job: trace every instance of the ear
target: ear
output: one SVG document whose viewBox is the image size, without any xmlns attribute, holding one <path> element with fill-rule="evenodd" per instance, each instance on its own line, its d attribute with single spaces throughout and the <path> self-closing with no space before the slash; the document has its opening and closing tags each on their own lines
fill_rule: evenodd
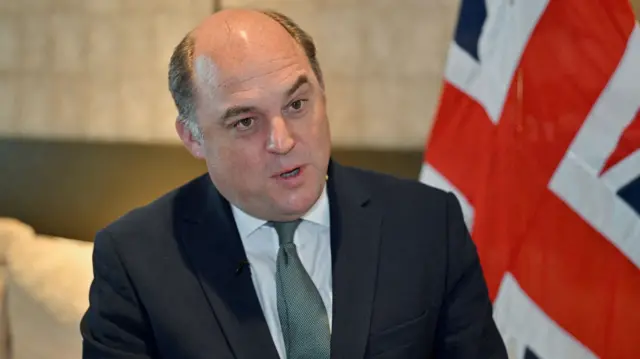
<svg viewBox="0 0 640 359">
<path fill-rule="evenodd" d="M 204 159 L 204 151 L 203 144 L 194 137 L 191 131 L 184 123 L 178 116 L 175 123 L 176 130 L 183 144 L 190 153 L 196 158 L 200 159 Z"/>
</svg>

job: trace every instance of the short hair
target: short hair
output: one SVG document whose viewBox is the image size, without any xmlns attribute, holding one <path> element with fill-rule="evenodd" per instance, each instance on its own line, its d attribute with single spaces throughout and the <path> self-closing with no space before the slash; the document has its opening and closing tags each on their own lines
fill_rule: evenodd
<svg viewBox="0 0 640 359">
<path fill-rule="evenodd" d="M 179 119 L 191 132 L 194 137 L 198 140 L 202 140 L 202 134 L 198 125 L 196 117 L 195 78 L 193 66 L 194 60 L 193 55 L 195 42 L 192 32 L 189 32 L 180 42 L 175 48 L 170 59 L 168 75 L 169 89 L 178 112 Z M 317 79 L 320 85 L 324 88 L 324 83 L 323 76 L 316 53 L 316 47 L 312 37 L 290 18 L 279 12 L 271 10 L 257 10 L 279 23 L 302 48 Z"/>
</svg>

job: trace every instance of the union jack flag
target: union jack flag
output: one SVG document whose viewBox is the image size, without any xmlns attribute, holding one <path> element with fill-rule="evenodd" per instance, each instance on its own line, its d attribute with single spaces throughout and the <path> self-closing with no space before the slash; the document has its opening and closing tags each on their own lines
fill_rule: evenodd
<svg viewBox="0 0 640 359">
<path fill-rule="evenodd" d="M 593 358 L 640 359 L 640 30 L 628 0 L 462 0 L 456 31 L 448 53 L 442 92 L 433 127 L 427 142 L 420 181 L 457 193 L 479 254 L 495 309 L 494 315 L 512 359 Z"/>
</svg>

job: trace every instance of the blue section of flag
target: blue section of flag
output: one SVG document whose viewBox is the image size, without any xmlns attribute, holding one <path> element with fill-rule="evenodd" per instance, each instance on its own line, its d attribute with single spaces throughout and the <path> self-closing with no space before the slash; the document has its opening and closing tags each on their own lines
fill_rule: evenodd
<svg viewBox="0 0 640 359">
<path fill-rule="evenodd" d="M 487 15 L 485 0 L 463 0 L 461 4 L 459 17 L 455 35 L 455 42 L 471 56 L 479 62 L 478 49 L 478 45 L 480 37 Z"/>
<path fill-rule="evenodd" d="M 626 202 L 640 215 L 640 175 L 638 177 L 620 189 L 617 193 L 622 199 Z"/>
<path fill-rule="evenodd" d="M 527 347 L 525 351 L 524 358 L 522 359 L 541 359 L 538 355 L 534 353 L 531 349 Z"/>
</svg>

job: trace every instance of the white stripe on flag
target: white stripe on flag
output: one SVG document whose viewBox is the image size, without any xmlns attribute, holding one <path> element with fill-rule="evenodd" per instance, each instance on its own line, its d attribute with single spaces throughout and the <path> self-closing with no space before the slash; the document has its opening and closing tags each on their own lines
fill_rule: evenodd
<svg viewBox="0 0 640 359">
<path fill-rule="evenodd" d="M 584 359 L 598 358 L 586 347 L 558 325 L 531 300 L 510 273 L 505 273 L 494 306 L 494 318 L 507 347 L 511 359 L 524 359 L 524 352 L 528 348 L 541 358 Z"/>
<path fill-rule="evenodd" d="M 640 149 L 638 149 L 629 156 L 612 167 L 601 176 L 602 180 L 607 184 L 612 191 L 616 192 L 636 178 L 640 175 Z"/>
<path fill-rule="evenodd" d="M 640 268 L 640 224 L 640 216 L 616 194 L 616 189 L 612 189 L 599 174 L 607 159 L 613 151 L 623 131 L 633 119 L 640 105 L 640 66 L 640 30 L 637 24 L 631 35 L 624 55 L 618 67 L 564 157 L 550 181 L 549 188 L 591 225 L 599 231 L 635 264 Z M 634 158 L 627 158 L 630 164 L 610 175 L 609 180 L 615 182 L 620 181 L 623 171 L 627 178 L 633 177 L 625 172 L 633 170 L 626 167 L 638 161 Z M 636 168 L 636 174 L 640 173 L 640 168 Z"/>
<path fill-rule="evenodd" d="M 442 190 L 449 191 L 455 194 L 459 201 L 461 206 L 465 222 L 469 231 L 473 228 L 474 209 L 466 197 L 462 194 L 463 193 L 433 167 L 427 163 L 423 163 L 419 179 L 419 181 L 428 185 L 438 188 Z"/>
<path fill-rule="evenodd" d="M 486 2 L 487 12 L 487 19 L 484 25 L 478 46 L 480 65 L 476 61 L 453 41 L 449 48 L 445 70 L 445 79 L 480 103 L 487 112 L 490 119 L 495 123 L 499 122 L 507 93 L 512 83 L 515 71 L 519 64 L 521 56 L 540 17 L 546 8 L 549 0 L 531 0 L 523 1 L 501 0 L 490 0 Z"/>
<path fill-rule="evenodd" d="M 628 40 L 626 50 L 617 69 L 593 107 L 579 133 L 572 144 L 570 150 L 578 154 L 587 167 L 591 168 L 595 173 L 600 172 L 610 155 L 614 150 L 623 131 L 634 118 L 640 106 L 640 65 L 640 35 L 637 23 Z"/>
</svg>

